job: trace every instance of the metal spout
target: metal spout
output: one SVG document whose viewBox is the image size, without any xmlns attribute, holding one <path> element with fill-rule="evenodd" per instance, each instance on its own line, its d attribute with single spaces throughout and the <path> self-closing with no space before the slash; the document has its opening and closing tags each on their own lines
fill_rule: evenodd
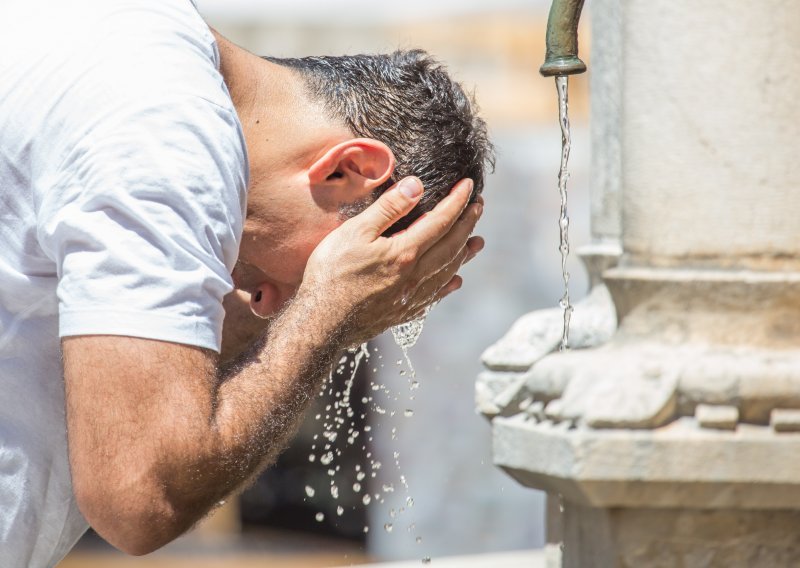
<svg viewBox="0 0 800 568">
<path fill-rule="evenodd" d="M 547 46 L 545 62 L 540 69 L 540 73 L 544 76 L 562 76 L 586 72 L 586 64 L 578 58 L 578 38 L 577 29 L 584 0 L 553 0 L 549 14 L 546 35 L 546 42 Z"/>
</svg>

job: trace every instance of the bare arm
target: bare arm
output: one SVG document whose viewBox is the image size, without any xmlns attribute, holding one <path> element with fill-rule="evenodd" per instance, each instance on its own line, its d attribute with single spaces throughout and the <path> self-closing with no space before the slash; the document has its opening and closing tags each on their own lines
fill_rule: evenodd
<svg viewBox="0 0 800 568">
<path fill-rule="evenodd" d="M 329 235 L 313 254 L 297 296 L 271 324 L 266 334 L 227 371 L 218 370 L 216 354 L 192 347 L 150 340 L 110 336 L 80 336 L 63 340 L 69 450 L 75 493 L 82 513 L 99 534 L 121 549 L 137 555 L 155 550 L 189 528 L 217 503 L 274 460 L 296 428 L 296 424 L 340 349 L 363 341 L 414 314 L 436 296 L 446 295 L 461 284 L 455 272 L 474 247 L 466 240 L 480 213 L 480 206 L 471 206 L 458 218 L 470 191 L 460 185 L 438 208 L 404 233 L 388 239 L 378 235 L 413 206 L 419 198 L 405 199 L 398 190 L 386 192 L 376 204 Z"/>
</svg>

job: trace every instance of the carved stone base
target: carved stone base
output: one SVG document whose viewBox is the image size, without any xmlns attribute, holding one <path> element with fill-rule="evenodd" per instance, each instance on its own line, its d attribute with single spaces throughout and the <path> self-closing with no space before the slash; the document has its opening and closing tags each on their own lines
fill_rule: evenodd
<svg viewBox="0 0 800 568">
<path fill-rule="evenodd" d="M 800 508 L 800 432 L 777 432 L 768 425 L 738 424 L 735 430 L 699 428 L 694 418 L 684 417 L 655 430 L 635 430 L 570 428 L 567 423 L 538 422 L 521 415 L 493 419 L 493 442 L 494 462 L 522 484 L 562 495 L 566 501 L 591 507 L 742 509 L 775 509 Z"/>
<path fill-rule="evenodd" d="M 584 568 L 590 566 L 609 568 L 637 567 L 660 568 L 773 568 L 800 565 L 800 511 L 782 510 L 727 510 L 592 508 L 566 502 L 563 514 L 564 544 L 561 550 L 561 568 Z"/>
<path fill-rule="evenodd" d="M 800 467 L 800 434 L 777 432 L 768 425 L 738 424 L 734 430 L 701 428 L 693 417 L 685 417 L 655 430 L 634 430 L 573 428 L 564 422 L 557 424 L 519 416 L 493 419 L 494 461 L 522 484 L 548 491 L 549 568 L 624 567 L 742 568 L 800 566 L 800 482 L 796 474 Z M 554 541 L 562 538 L 564 547 L 559 548 Z"/>
</svg>

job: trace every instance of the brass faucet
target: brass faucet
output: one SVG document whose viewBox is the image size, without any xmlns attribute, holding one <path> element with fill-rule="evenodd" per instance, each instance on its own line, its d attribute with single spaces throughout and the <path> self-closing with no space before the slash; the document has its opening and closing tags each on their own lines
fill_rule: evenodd
<svg viewBox="0 0 800 568">
<path fill-rule="evenodd" d="M 549 14 L 546 35 L 546 42 L 547 46 L 545 62 L 540 69 L 540 73 L 544 76 L 562 76 L 586 72 L 586 64 L 578 58 L 578 38 L 577 29 L 584 0 L 553 0 Z"/>
</svg>

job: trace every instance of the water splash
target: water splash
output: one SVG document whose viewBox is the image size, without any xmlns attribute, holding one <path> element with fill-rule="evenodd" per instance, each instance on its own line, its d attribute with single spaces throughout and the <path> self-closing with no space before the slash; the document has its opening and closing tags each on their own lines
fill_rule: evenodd
<svg viewBox="0 0 800 568">
<path fill-rule="evenodd" d="M 422 332 L 426 318 L 435 303 L 427 306 L 421 316 L 408 322 L 391 327 L 391 332 L 395 342 L 401 349 L 412 377 L 416 376 L 415 372 L 408 354 L 408 350 L 415 345 Z"/>
<path fill-rule="evenodd" d="M 558 187 L 560 198 L 559 233 L 559 250 L 561 257 L 562 278 L 564 285 L 564 294 L 558 303 L 563 311 L 563 328 L 559 350 L 564 351 L 568 349 L 570 319 L 573 310 L 569 295 L 569 282 L 570 276 L 567 270 L 567 261 L 570 249 L 569 242 L 569 218 L 567 212 L 567 183 L 570 175 L 567 169 L 571 146 L 570 124 L 568 114 L 568 76 L 557 76 L 555 79 L 559 103 L 559 120 L 562 137 L 562 146 L 561 159 L 558 180 Z"/>
<path fill-rule="evenodd" d="M 355 464 L 355 480 L 351 481 L 353 493 L 358 494 L 365 491 L 359 498 L 365 507 L 376 502 L 383 504 L 388 497 L 395 492 L 396 486 L 391 482 L 380 483 L 379 491 L 371 495 L 362 483 L 366 477 L 375 478 L 382 465 L 367 449 L 367 443 L 372 441 L 371 426 L 365 424 L 359 433 L 353 422 L 354 414 L 351 398 L 353 383 L 358 369 L 362 361 L 370 356 L 367 344 L 349 350 L 352 358 L 344 356 L 340 359 L 334 370 L 323 384 L 319 394 L 335 397 L 332 403 L 325 406 L 324 411 L 315 415 L 315 419 L 322 424 L 322 432 L 315 435 L 309 458 L 311 462 L 318 461 L 326 467 L 330 482 L 330 494 L 335 502 L 340 498 L 339 486 L 334 482 L 340 469 L 338 462 L 343 453 L 335 444 L 336 440 L 346 439 L 346 446 L 354 445 L 358 438 L 363 444 L 361 448 L 369 462 L 366 466 L 368 473 L 362 470 L 361 465 Z M 419 318 L 392 328 L 393 338 L 402 351 L 409 371 L 408 377 L 410 400 L 414 400 L 414 391 L 418 389 L 419 383 L 409 357 L 408 350 L 415 345 L 421 333 L 432 305 L 427 307 Z M 378 416 L 395 417 L 395 411 L 389 411 L 378 403 L 377 396 L 385 397 L 389 404 L 400 402 L 398 394 L 385 385 L 370 381 L 370 390 L 372 394 L 362 397 L 361 402 Z M 401 470 L 398 451 L 393 453 L 394 463 L 409 508 L 414 504 L 413 498 L 409 495 L 409 486 Z M 343 387 L 334 382 L 334 376 L 350 374 Z M 391 520 L 399 516 L 407 510 L 402 506 L 398 510 L 392 509 L 389 515 Z M 414 415 L 413 409 L 406 406 L 400 412 L 408 419 Z M 306 486 L 306 495 L 312 499 L 316 492 L 312 486 Z M 345 508 L 339 504 L 335 510 L 338 517 L 344 514 Z M 391 427 L 391 440 L 397 440 L 397 427 Z M 391 532 L 394 523 L 388 522 L 383 526 L 387 532 Z M 326 519 L 325 515 L 320 511 L 316 516 L 318 523 Z M 401 376 L 407 376 L 407 371 L 400 369 Z M 403 360 L 399 359 L 397 365 L 402 366 Z"/>
</svg>

